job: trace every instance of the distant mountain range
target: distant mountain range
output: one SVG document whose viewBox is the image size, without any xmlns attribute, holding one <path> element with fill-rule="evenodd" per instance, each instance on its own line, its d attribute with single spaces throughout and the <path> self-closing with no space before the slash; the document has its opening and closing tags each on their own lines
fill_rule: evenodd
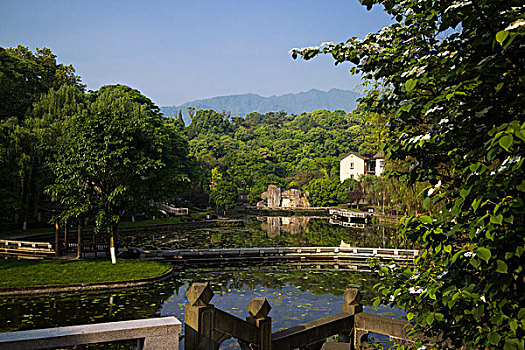
<svg viewBox="0 0 525 350">
<path fill-rule="evenodd" d="M 220 112 L 224 110 L 231 112 L 231 116 L 244 116 L 248 113 L 253 112 L 265 113 L 267 112 L 284 110 L 289 114 L 300 114 L 304 112 L 311 112 L 318 109 L 323 109 L 332 111 L 339 110 L 352 111 L 357 105 L 356 101 L 360 96 L 358 93 L 347 90 L 335 89 L 335 88 L 326 92 L 315 89 L 295 94 L 287 94 L 278 96 L 264 97 L 253 93 L 236 95 L 222 96 L 206 99 L 191 101 L 178 106 L 167 106 L 161 107 L 161 111 L 167 116 L 176 116 L 181 109 L 186 124 L 190 123 L 187 107 L 193 107 L 197 110 L 202 109 L 210 109 Z"/>
</svg>

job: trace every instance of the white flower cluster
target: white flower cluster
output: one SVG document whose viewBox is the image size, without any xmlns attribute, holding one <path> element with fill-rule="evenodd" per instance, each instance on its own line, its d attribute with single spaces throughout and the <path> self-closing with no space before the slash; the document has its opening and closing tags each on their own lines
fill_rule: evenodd
<svg viewBox="0 0 525 350">
<path fill-rule="evenodd" d="M 436 279 L 441 279 L 446 275 L 448 274 L 448 271 L 444 270 L 441 274 L 436 277 Z"/>
<path fill-rule="evenodd" d="M 431 138 L 430 134 L 426 133 L 428 134 L 423 135 L 419 135 L 411 138 L 409 141 L 409 142 L 414 143 L 416 143 L 421 140 L 426 140 Z"/>
<path fill-rule="evenodd" d="M 467 258 L 476 256 L 476 253 L 468 251 L 469 252 L 466 252 L 463 254 L 465 258 L 466 256 Z"/>
<path fill-rule="evenodd" d="M 472 3 L 471 1 L 456 1 L 444 11 L 445 13 L 449 11 L 450 10 L 462 7 L 469 5 L 473 4 Z"/>
<path fill-rule="evenodd" d="M 414 66 L 410 71 L 401 73 L 401 77 L 404 78 L 410 76 L 418 77 L 425 72 L 427 66 L 425 65 L 423 66 Z"/>
<path fill-rule="evenodd" d="M 514 22 L 506 28 L 504 29 L 507 30 L 507 31 L 515 29 L 519 27 L 525 26 L 525 20 L 521 19 L 518 19 L 518 20 Z"/>
<path fill-rule="evenodd" d="M 431 196 L 434 192 L 436 190 L 440 187 L 442 183 L 441 180 L 439 180 L 434 187 L 429 189 L 427 193 L 427 196 Z"/>
<path fill-rule="evenodd" d="M 295 52 L 299 53 L 299 54 L 303 55 L 310 51 L 318 51 L 320 47 L 318 46 L 310 46 L 312 47 L 298 48 L 294 48 L 289 51 L 289 54 L 291 54 Z"/>
<path fill-rule="evenodd" d="M 410 287 L 409 289 L 409 293 L 412 294 L 419 294 L 423 293 L 427 291 L 427 289 L 424 289 L 418 286 L 414 286 L 416 287 Z"/>
<path fill-rule="evenodd" d="M 521 161 L 522 157 L 520 156 L 516 156 L 518 157 L 510 157 L 506 158 L 502 164 L 502 166 L 506 166 L 507 163 L 509 163 L 509 165 L 513 163 L 517 163 L 517 162 Z"/>
</svg>

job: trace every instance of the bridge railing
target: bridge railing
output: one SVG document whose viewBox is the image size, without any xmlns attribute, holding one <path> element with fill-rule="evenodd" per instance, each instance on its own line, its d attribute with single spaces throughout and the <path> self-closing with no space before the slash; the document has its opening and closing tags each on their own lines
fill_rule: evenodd
<svg viewBox="0 0 525 350">
<path fill-rule="evenodd" d="M 387 335 L 391 340 L 409 342 L 405 332 L 408 322 L 387 317 L 363 313 L 363 308 L 360 302 L 362 297 L 358 289 L 353 288 L 347 289 L 343 297 L 342 312 L 273 333 L 271 331 L 271 319 L 268 315 L 272 307 L 265 298 L 252 298 L 247 307 L 250 316 L 244 320 L 217 308 L 210 302 L 214 294 L 207 283 L 195 283 L 186 291 L 186 296 L 189 302 L 186 306 L 185 313 L 185 350 L 207 350 L 218 349 L 222 342 L 230 338 L 236 338 L 243 350 L 249 349 L 268 350 L 272 349 L 285 350 L 298 348 L 302 349 L 319 350 L 330 336 L 337 336 L 343 346 L 348 349 L 356 349 L 368 333 L 372 332 Z"/>
<path fill-rule="evenodd" d="M 361 260 L 365 261 L 370 258 L 378 258 L 383 260 L 406 261 L 412 261 L 418 254 L 417 250 L 382 248 L 352 247 L 273 247 L 271 248 L 238 248 L 216 249 L 189 249 L 167 250 L 151 250 L 136 248 L 128 248 L 134 253 L 144 258 L 164 258 L 185 261 L 199 262 L 199 260 L 210 262 L 214 260 L 223 261 L 227 261 L 255 259 L 286 259 L 299 260 L 303 259 L 308 260 L 325 260 L 329 259 L 340 260 Z"/>
<path fill-rule="evenodd" d="M 174 317 L 156 318 L 85 325 L 32 330 L 4 333 L 0 333 L 0 350 L 21 350 L 53 348 L 133 339 L 137 339 L 137 349 L 152 350 L 179 350 L 179 337 L 182 327 L 181 322 Z"/>
<path fill-rule="evenodd" d="M 54 255 L 55 253 L 53 247 L 50 243 L 44 242 L 14 241 L 16 240 L 0 240 L 0 256 L 10 257 L 25 258 L 31 258 L 40 259 L 45 257 Z"/>
</svg>

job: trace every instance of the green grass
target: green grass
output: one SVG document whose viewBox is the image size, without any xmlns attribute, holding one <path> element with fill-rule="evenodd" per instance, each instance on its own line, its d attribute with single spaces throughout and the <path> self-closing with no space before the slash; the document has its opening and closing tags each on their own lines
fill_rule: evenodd
<svg viewBox="0 0 525 350">
<path fill-rule="evenodd" d="M 98 283 L 128 281 L 154 277 L 162 274 L 168 271 L 172 267 L 155 262 L 135 260 L 125 260 L 121 259 L 114 265 L 108 260 L 76 261 L 52 260 L 37 261 L 17 260 L 0 260 L 0 288 L 9 288 L 35 286 L 58 286 L 87 283 Z"/>
</svg>

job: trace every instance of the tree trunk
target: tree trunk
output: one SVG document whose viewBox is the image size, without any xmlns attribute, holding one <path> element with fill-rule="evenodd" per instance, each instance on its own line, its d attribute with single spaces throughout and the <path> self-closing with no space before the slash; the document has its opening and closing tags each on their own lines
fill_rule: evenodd
<svg viewBox="0 0 525 350">
<path fill-rule="evenodd" d="M 82 257 L 82 243 L 83 229 L 83 225 L 82 218 L 79 218 L 78 221 L 77 241 L 77 254 L 76 258 L 79 259 L 83 258 Z"/>
<path fill-rule="evenodd" d="M 110 251 L 112 264 L 116 264 L 117 260 L 116 259 L 116 245 L 118 238 L 118 232 L 119 226 L 118 224 L 114 224 L 112 228 L 110 239 Z"/>
<path fill-rule="evenodd" d="M 64 253 L 68 253 L 69 249 L 68 242 L 69 229 L 68 224 L 68 220 L 65 221 L 64 234 Z"/>
<path fill-rule="evenodd" d="M 60 254 L 60 227 L 59 222 L 57 219 L 55 222 L 55 256 L 59 256 Z"/>
</svg>

